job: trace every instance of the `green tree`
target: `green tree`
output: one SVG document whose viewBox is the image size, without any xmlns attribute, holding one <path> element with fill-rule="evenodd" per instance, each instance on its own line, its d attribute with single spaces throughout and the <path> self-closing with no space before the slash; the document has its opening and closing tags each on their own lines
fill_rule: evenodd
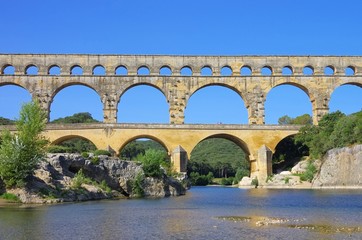
<svg viewBox="0 0 362 240">
<path fill-rule="evenodd" d="M 16 122 L 13 120 L 11 120 L 7 118 L 1 117 L 0 118 L 0 125 L 12 125 Z"/>
<path fill-rule="evenodd" d="M 73 116 L 68 116 L 63 118 L 59 118 L 52 121 L 52 123 L 63 123 L 67 124 L 78 123 L 93 123 L 100 122 L 95 119 L 94 119 L 90 113 L 86 112 L 81 112 L 83 113 L 78 113 L 71 115 Z"/>
<path fill-rule="evenodd" d="M 2 134 L 2 142 L 0 146 L 0 176 L 8 188 L 9 187 L 17 186 L 19 187 L 24 186 L 26 178 L 33 173 L 37 165 L 41 160 L 45 153 L 45 147 L 48 142 L 45 138 L 39 134 L 44 130 L 46 122 L 46 115 L 37 102 L 31 102 L 23 105 L 20 114 L 20 118 L 16 121 L 17 133 L 12 135 L 9 131 L 4 131 Z"/>
<path fill-rule="evenodd" d="M 167 154 L 163 151 L 153 149 L 149 149 L 145 151 L 145 154 L 140 154 L 137 158 L 137 160 L 141 162 L 143 167 L 144 172 L 146 177 L 154 177 L 158 178 L 162 177 L 162 176 L 164 172 L 161 168 L 161 166 L 163 166 L 167 165 Z"/>
<path fill-rule="evenodd" d="M 278 119 L 278 124 L 283 125 L 291 124 L 300 125 L 310 125 L 313 123 L 312 118 L 309 114 L 304 114 L 300 116 L 298 116 L 295 118 L 290 117 L 286 115 L 283 116 Z"/>
</svg>

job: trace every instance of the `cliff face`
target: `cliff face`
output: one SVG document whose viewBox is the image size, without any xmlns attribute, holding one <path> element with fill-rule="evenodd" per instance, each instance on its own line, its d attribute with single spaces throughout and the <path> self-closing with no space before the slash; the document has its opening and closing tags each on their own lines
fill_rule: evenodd
<svg viewBox="0 0 362 240">
<path fill-rule="evenodd" d="M 351 188 L 356 187 L 362 187 L 362 145 L 354 145 L 356 146 L 333 149 L 327 152 L 325 156 L 323 157 L 321 166 L 318 172 L 314 178 L 312 183 L 312 187 L 316 188 L 325 187 L 347 187 Z"/>
</svg>

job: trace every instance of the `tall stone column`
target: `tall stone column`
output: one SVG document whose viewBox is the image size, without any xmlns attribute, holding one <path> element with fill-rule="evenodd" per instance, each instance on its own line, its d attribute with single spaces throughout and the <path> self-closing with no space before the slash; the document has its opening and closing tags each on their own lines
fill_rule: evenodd
<svg viewBox="0 0 362 240">
<path fill-rule="evenodd" d="M 50 116 L 50 106 L 53 100 L 51 96 L 52 96 L 50 92 L 43 91 L 39 90 L 36 90 L 32 93 L 32 97 L 33 101 L 38 101 L 39 104 L 42 109 L 46 114 L 47 118 L 47 122 L 49 122 Z"/>
<path fill-rule="evenodd" d="M 119 98 L 117 93 L 104 93 L 102 95 L 103 111 L 104 120 L 102 121 L 105 123 L 117 123 L 117 111 L 118 111 L 117 107 Z"/>
<path fill-rule="evenodd" d="M 185 86 L 178 81 L 174 84 L 173 84 L 168 93 L 169 110 L 170 118 L 170 124 L 184 124 L 184 120 L 185 116 L 184 113 L 186 106 L 186 95 L 187 95 Z"/>
<path fill-rule="evenodd" d="M 318 123 L 324 115 L 328 114 L 329 112 L 329 102 L 330 98 L 329 95 L 328 95 L 324 93 L 318 93 L 314 94 L 315 97 L 312 101 L 311 99 L 313 111 L 313 123 L 314 125 L 318 125 Z"/>
<path fill-rule="evenodd" d="M 265 117 L 264 108 L 265 110 L 264 105 L 265 99 L 264 94 L 260 88 L 256 87 L 255 87 L 252 92 L 247 92 L 245 95 L 245 104 L 248 111 L 248 123 L 251 124 L 265 124 L 264 115 Z"/>
<path fill-rule="evenodd" d="M 187 160 L 188 160 L 187 156 L 187 152 L 179 145 L 173 150 L 171 158 L 173 165 L 174 170 L 177 172 L 186 172 L 187 170 Z"/>
</svg>

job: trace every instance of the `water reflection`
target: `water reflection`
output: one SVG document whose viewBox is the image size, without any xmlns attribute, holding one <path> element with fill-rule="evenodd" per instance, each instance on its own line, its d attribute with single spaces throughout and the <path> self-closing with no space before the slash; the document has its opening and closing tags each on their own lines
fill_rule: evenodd
<svg viewBox="0 0 362 240">
<path fill-rule="evenodd" d="M 296 239 L 341 239 L 346 238 L 350 235 L 354 238 L 362 238 L 362 233 L 358 230 L 362 222 L 362 191 L 281 190 L 263 189 L 245 189 L 210 187 L 192 188 L 185 196 L 174 198 L 103 201 L 24 208 L 17 206 L 6 206 L 0 208 L 0 239 L 150 239 L 288 239 L 291 235 Z M 240 221 L 236 219 L 250 219 L 250 221 Z"/>
</svg>

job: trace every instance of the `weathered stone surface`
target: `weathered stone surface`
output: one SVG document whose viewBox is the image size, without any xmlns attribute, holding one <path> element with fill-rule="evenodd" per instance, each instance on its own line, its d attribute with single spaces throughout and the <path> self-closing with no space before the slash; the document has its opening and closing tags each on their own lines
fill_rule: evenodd
<svg viewBox="0 0 362 240">
<path fill-rule="evenodd" d="M 248 177 L 247 178 L 246 176 L 242 178 L 238 185 L 239 185 L 240 188 L 251 187 L 255 187 L 253 186 L 252 185 L 252 178 Z"/>
<path fill-rule="evenodd" d="M 90 160 L 84 158 L 78 154 L 48 154 L 46 160 L 40 163 L 38 168 L 34 171 L 34 176 L 30 178 L 25 188 L 7 190 L 10 192 L 17 195 L 22 203 L 51 203 L 75 201 L 97 200 L 102 199 L 122 196 L 131 197 L 135 196 L 132 190 L 129 186 L 138 174 L 144 174 L 141 165 L 135 162 L 129 161 L 124 161 L 104 156 L 99 156 L 99 164 L 92 164 Z M 145 178 L 142 184 L 146 197 L 161 197 L 176 196 L 185 194 L 186 190 L 180 182 L 168 177 L 165 174 L 161 179 Z M 98 185 L 88 184 L 83 183 L 80 189 L 73 189 L 72 184 L 74 176 L 82 168 L 84 175 L 99 183 L 103 181 L 113 190 L 111 192 L 107 192 Z"/>
<path fill-rule="evenodd" d="M 291 173 L 294 174 L 301 174 L 305 172 L 307 168 L 309 160 L 308 162 L 308 160 L 304 160 L 299 162 L 291 169 Z"/>
<path fill-rule="evenodd" d="M 325 187 L 362 187 L 362 145 L 354 145 L 356 146 L 333 149 L 328 151 L 322 160 L 321 168 L 315 177 L 312 183 L 314 188 Z"/>
</svg>

